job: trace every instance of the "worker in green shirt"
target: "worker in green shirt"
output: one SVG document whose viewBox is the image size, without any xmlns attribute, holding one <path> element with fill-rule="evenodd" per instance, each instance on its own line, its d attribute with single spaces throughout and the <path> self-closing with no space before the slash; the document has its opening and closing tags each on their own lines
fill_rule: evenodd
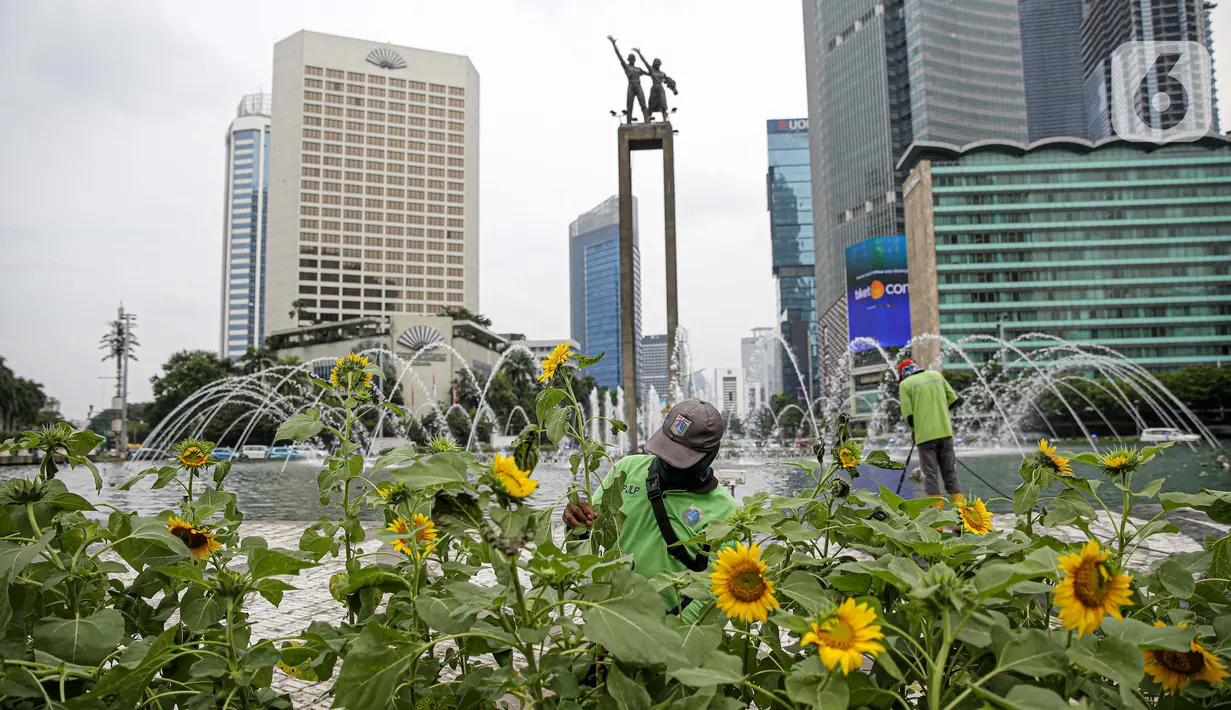
<svg viewBox="0 0 1231 710">
<path fill-rule="evenodd" d="M 671 407 L 660 430 L 654 433 L 644 447 L 647 454 L 624 456 L 608 473 L 595 497 L 596 504 L 614 482 L 617 470 L 624 474 L 622 512 L 626 515 L 620 537 L 621 550 L 633 557 L 635 570 L 648 578 L 662 573 L 678 574 L 687 569 L 700 572 L 709 568 L 709 550 L 700 544 L 676 544 L 697 537 L 710 522 L 726 520 L 740 505 L 718 481 L 711 467 L 719 452 L 725 428 L 721 413 L 711 404 L 697 399 L 686 399 Z M 679 599 L 675 590 L 669 587 L 662 592 L 668 610 L 680 613 L 683 620 L 690 623 L 697 619 L 707 600 Z M 563 522 L 571 528 L 581 525 L 590 526 L 598 516 L 586 501 L 576 505 L 567 505 L 563 513 Z"/>
<path fill-rule="evenodd" d="M 945 490 L 953 501 L 964 500 L 957 476 L 950 410 L 960 405 L 962 401 L 940 372 L 922 369 L 912 360 L 904 359 L 897 367 L 900 380 L 899 395 L 901 413 L 912 430 L 913 440 L 918 451 L 925 492 L 930 497 L 941 496 L 938 478 L 942 478 Z"/>
</svg>

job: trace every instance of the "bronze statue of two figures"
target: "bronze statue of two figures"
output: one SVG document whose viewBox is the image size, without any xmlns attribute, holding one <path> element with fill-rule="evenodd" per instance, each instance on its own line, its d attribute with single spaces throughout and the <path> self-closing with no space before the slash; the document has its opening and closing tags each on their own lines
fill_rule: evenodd
<svg viewBox="0 0 1231 710">
<path fill-rule="evenodd" d="M 625 59 L 618 49 L 615 38 L 609 35 L 608 37 L 628 79 L 625 116 L 627 124 L 635 121 L 633 110 L 634 100 L 638 102 L 645 123 L 652 123 L 654 113 L 661 114 L 662 120 L 667 122 L 670 112 L 667 105 L 666 89 L 670 89 L 673 94 L 678 94 L 674 80 L 662 71 L 660 58 L 650 63 L 636 47 Z M 642 88 L 641 77 L 647 75 L 651 78 L 652 84 L 648 105 Z M 635 63 L 638 56 L 646 67 L 643 69 Z"/>
</svg>

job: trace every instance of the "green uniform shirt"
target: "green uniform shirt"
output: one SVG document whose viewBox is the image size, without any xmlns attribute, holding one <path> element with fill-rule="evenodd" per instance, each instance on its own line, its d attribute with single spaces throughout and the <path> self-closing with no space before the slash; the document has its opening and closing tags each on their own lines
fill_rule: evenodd
<svg viewBox="0 0 1231 710">
<path fill-rule="evenodd" d="M 669 553 L 654 515 L 646 490 L 647 473 L 655 457 L 651 455 L 630 455 L 621 459 L 605 477 L 601 489 L 594 494 L 596 503 L 601 500 L 603 490 L 612 485 L 616 467 L 626 475 L 622 489 L 623 501 L 621 509 L 626 516 L 619 543 L 624 553 L 632 555 L 636 571 L 649 578 L 662 573 L 679 574 L 687 568 Z M 677 536 L 682 542 L 694 538 L 711 522 L 724 520 L 740 506 L 722 485 L 707 493 L 698 493 L 676 490 L 665 490 L 663 502 Z M 689 624 L 699 616 L 704 600 L 699 600 L 683 611 L 681 618 Z M 674 589 L 667 588 L 662 593 L 667 609 L 674 609 L 679 604 Z M 694 557 L 701 550 L 698 545 L 690 544 L 685 547 Z"/>
<path fill-rule="evenodd" d="M 899 392 L 901 413 L 904 418 L 914 415 L 914 439 L 916 444 L 954 436 L 948 407 L 959 398 L 940 372 L 924 370 L 906 378 L 900 383 Z"/>
</svg>

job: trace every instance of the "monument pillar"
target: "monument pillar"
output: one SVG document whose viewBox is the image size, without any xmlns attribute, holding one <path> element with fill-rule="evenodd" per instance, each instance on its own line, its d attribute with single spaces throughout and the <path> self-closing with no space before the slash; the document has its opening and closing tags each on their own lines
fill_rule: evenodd
<svg viewBox="0 0 1231 710">
<path fill-rule="evenodd" d="M 670 398 L 679 375 L 675 358 L 676 334 L 678 326 L 676 263 L 676 236 L 673 131 L 670 122 L 623 124 L 618 128 L 619 172 L 619 248 L 621 282 L 620 293 L 622 385 L 625 394 L 623 418 L 628 427 L 629 452 L 634 452 L 640 449 L 637 428 L 637 376 L 633 270 L 634 266 L 633 250 L 632 171 L 632 152 L 642 150 L 662 150 L 663 160 L 664 210 L 666 282 L 668 379 L 666 396 Z"/>
</svg>

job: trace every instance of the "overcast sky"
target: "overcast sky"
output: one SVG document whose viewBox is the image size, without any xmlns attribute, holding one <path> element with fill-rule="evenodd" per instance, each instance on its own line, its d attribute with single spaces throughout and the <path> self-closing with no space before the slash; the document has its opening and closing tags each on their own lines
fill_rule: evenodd
<svg viewBox="0 0 1231 710">
<path fill-rule="evenodd" d="M 637 45 L 678 81 L 676 159 L 681 324 L 689 329 L 696 366 L 738 366 L 740 338 L 753 327 L 773 325 L 775 307 L 765 195 L 765 119 L 806 116 L 800 0 L 640 0 L 307 2 L 300 0 L 241 2 L 0 0 L 0 63 L 5 69 L 0 111 L 0 354 L 17 374 L 41 381 L 72 419 L 109 402 L 114 366 L 100 361 L 97 342 L 120 301 L 138 316 L 140 349 L 130 375 L 131 400 L 151 397 L 149 379 L 175 349 L 218 349 L 225 134 L 242 94 L 270 90 L 273 43 L 303 29 L 469 55 L 481 75 L 481 308 L 497 329 L 545 339 L 568 336 L 567 224 L 616 191 L 616 121 L 607 111 L 622 108 L 625 80 L 604 35 L 615 34 L 624 52 Z M 661 177 L 656 154 L 642 154 L 634 167 L 634 191 L 640 197 L 643 333 L 664 331 Z M 1223 97 L 1231 96 L 1231 1 L 1215 10 Z"/>
</svg>

